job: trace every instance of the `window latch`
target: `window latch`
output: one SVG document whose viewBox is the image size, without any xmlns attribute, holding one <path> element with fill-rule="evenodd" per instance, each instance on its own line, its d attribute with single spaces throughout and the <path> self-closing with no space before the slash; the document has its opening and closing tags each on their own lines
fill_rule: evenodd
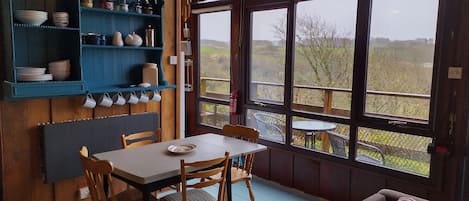
<svg viewBox="0 0 469 201">
<path fill-rule="evenodd" d="M 403 121 L 399 121 L 395 120 L 396 121 L 388 121 L 388 124 L 398 126 L 402 126 L 407 125 L 407 122 Z"/>
<path fill-rule="evenodd" d="M 253 103 L 259 106 L 264 107 L 267 105 L 261 102 L 256 101 Z"/>
</svg>

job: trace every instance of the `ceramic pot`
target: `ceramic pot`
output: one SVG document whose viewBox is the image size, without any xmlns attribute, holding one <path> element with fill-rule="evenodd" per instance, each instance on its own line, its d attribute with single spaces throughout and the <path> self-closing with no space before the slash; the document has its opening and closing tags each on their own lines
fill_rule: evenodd
<svg viewBox="0 0 469 201">
<path fill-rule="evenodd" d="M 142 38 L 137 34 L 134 31 L 132 34 L 128 34 L 125 39 L 125 44 L 131 46 L 141 46 L 143 42 Z"/>
<path fill-rule="evenodd" d="M 119 32 L 115 32 L 113 36 L 112 44 L 115 46 L 123 46 L 124 44 L 122 37 L 122 34 Z"/>
</svg>

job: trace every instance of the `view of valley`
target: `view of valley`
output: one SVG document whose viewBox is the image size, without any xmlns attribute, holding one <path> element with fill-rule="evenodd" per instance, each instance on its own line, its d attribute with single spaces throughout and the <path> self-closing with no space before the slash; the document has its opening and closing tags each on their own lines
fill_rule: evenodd
<svg viewBox="0 0 469 201">
<path fill-rule="evenodd" d="M 429 120 L 435 43 L 435 19 L 413 19 L 425 21 L 415 24 L 415 30 L 425 25 L 431 32 L 421 33 L 417 31 L 406 36 L 393 29 L 384 33 L 382 23 L 389 23 L 391 16 L 374 16 L 377 21 L 371 23 L 370 37 L 367 49 L 355 50 L 356 44 L 353 26 L 355 22 L 354 12 L 345 12 L 337 19 L 320 11 L 315 15 L 308 11 L 306 7 L 318 9 L 322 6 L 326 7 L 334 4 L 309 2 L 302 3 L 306 8 L 298 7 L 295 34 L 292 71 L 292 103 L 284 103 L 286 71 L 291 68 L 285 65 L 288 53 L 286 41 L 287 35 L 286 9 L 253 12 L 252 31 L 253 35 L 250 43 L 249 72 L 249 100 L 277 105 L 290 104 L 295 111 L 306 112 L 315 112 L 344 117 L 349 117 L 352 106 L 352 85 L 354 76 L 354 69 L 366 69 L 366 81 L 365 114 L 406 119 L 426 124 Z M 360 127 L 358 131 L 358 140 L 377 147 L 385 154 L 383 165 L 392 168 L 425 176 L 429 175 L 430 155 L 426 153 L 426 147 L 432 138 Z M 228 99 L 230 87 L 230 43 L 228 31 L 224 37 L 214 37 L 202 27 L 200 45 L 200 89 L 203 96 L 217 98 Z M 229 122 L 228 105 L 201 102 L 201 119 L 204 124 L 220 127 Z M 261 134 L 266 139 L 283 143 L 285 139 L 285 115 L 253 110 L 249 110 L 246 115 L 247 125 L 258 126 L 259 120 L 252 116 L 258 113 L 268 113 L 280 119 L 276 126 L 280 131 L 280 138 L 270 138 L 268 133 Z M 292 129 L 292 145 L 306 148 L 305 133 Z M 323 136 L 318 135 L 313 149 L 327 153 L 334 154 L 330 148 L 323 141 Z M 407 9 L 394 4 L 389 13 L 394 16 L 406 15 Z M 337 124 L 336 133 L 345 136 L 349 136 L 349 125 Z M 379 154 L 359 147 L 357 152 L 378 159 Z M 396 19 L 406 27 L 414 21 L 406 22 L 401 18 Z M 356 55 L 368 55 L 368 58 L 355 58 Z M 377 10 L 389 5 L 377 4 Z M 306 119 L 299 117 L 293 117 L 293 121 Z M 358 59 L 366 59 L 362 62 L 353 63 Z M 366 51 L 358 54 L 354 51 Z M 212 117 L 205 114 L 217 114 Z M 363 63 L 367 66 L 358 66 Z M 206 30 L 210 27 L 207 23 Z"/>
</svg>

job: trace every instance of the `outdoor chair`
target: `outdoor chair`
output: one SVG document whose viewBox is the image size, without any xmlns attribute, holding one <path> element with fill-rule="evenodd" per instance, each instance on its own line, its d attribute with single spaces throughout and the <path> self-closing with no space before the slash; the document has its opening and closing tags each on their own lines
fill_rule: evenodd
<svg viewBox="0 0 469 201">
<path fill-rule="evenodd" d="M 181 174 L 182 192 L 173 193 L 165 196 L 159 199 L 159 201 L 223 201 L 225 196 L 225 186 L 226 176 L 229 158 L 229 153 L 226 151 L 224 157 L 215 158 L 210 160 L 191 162 L 189 163 L 184 160 L 181 160 L 180 165 L 181 165 L 180 170 Z M 214 197 L 202 188 L 214 185 L 218 184 L 218 194 L 217 198 Z M 193 179 L 200 182 L 187 184 L 187 181 Z M 209 178 L 219 174 L 219 177 L 210 179 Z M 192 188 L 189 191 L 188 188 Z"/>
<path fill-rule="evenodd" d="M 142 200 L 142 194 L 139 190 L 135 189 L 126 190 L 115 195 L 114 191 L 111 174 L 114 168 L 111 162 L 106 160 L 96 160 L 88 156 L 88 151 L 87 147 L 83 146 L 80 151 L 80 158 L 82 165 L 84 173 L 91 196 L 92 201 L 138 201 Z M 105 189 L 104 181 L 106 181 L 109 189 Z M 157 201 L 157 199 L 153 197 L 149 197 L 151 201 Z M 108 196 L 106 196 L 107 192 L 109 190 Z"/>
<path fill-rule="evenodd" d="M 264 139 L 277 142 L 283 142 L 285 141 L 284 137 L 284 133 L 285 133 L 281 127 L 285 125 L 285 121 L 273 115 L 268 114 L 264 113 L 254 113 L 253 115 L 256 121 L 256 128 L 259 130 L 261 139 Z"/>
<path fill-rule="evenodd" d="M 385 165 L 385 159 L 383 151 L 377 147 L 372 145 L 367 144 L 363 142 L 358 141 L 357 144 L 359 147 L 376 153 L 379 155 L 379 159 L 372 157 L 368 155 L 357 153 L 356 156 L 356 160 L 359 161 L 368 163 L 372 164 Z M 345 136 L 332 131 L 327 131 L 327 132 L 332 149 L 334 155 L 346 157 L 347 156 L 346 151 L 346 146 L 348 145 L 349 141 L 348 137 Z"/>
</svg>

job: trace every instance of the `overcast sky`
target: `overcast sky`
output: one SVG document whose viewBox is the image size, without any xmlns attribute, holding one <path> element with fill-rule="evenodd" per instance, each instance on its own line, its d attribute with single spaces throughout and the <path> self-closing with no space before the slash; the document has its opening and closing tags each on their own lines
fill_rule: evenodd
<svg viewBox="0 0 469 201">
<path fill-rule="evenodd" d="M 373 7 L 371 29 L 371 37 L 377 37 L 388 38 L 392 40 L 410 40 L 418 38 L 430 38 L 434 39 L 435 36 L 438 0 L 374 0 Z M 308 2 L 303 2 L 298 5 L 297 16 L 302 16 L 307 15 L 313 17 L 319 17 L 330 25 L 335 26 L 341 35 L 347 34 L 350 38 L 354 36 L 357 4 L 356 0 L 316 0 Z M 204 39 L 208 39 L 222 41 L 229 41 L 230 31 L 229 21 L 230 17 L 228 10 L 227 12 L 205 14 L 200 16 L 202 20 L 201 27 L 201 34 Z M 279 40 L 274 36 L 273 25 L 279 22 L 282 18 L 286 18 L 286 9 L 281 9 L 272 11 L 264 11 L 254 14 L 255 31 L 253 34 L 253 40 Z"/>
</svg>

